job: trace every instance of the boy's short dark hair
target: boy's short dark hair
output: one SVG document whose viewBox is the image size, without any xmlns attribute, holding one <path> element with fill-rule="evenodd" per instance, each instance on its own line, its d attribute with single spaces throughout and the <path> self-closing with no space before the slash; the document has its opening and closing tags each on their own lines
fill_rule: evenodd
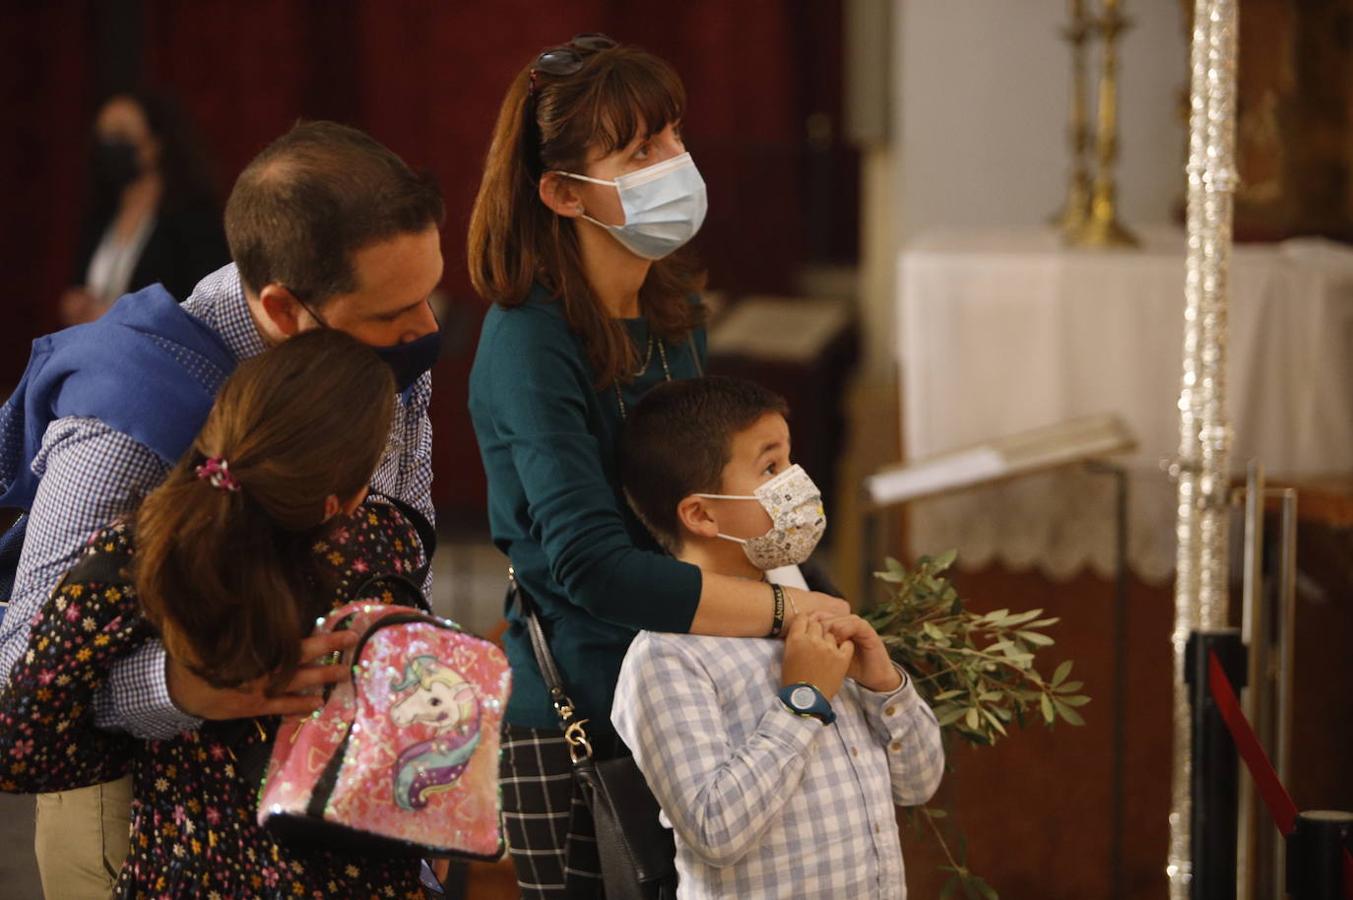
<svg viewBox="0 0 1353 900">
<path fill-rule="evenodd" d="M 302 300 L 321 303 L 330 297 L 358 289 L 352 257 L 355 252 L 374 243 L 441 225 L 445 217 L 444 200 L 432 176 L 415 173 L 396 154 L 362 131 L 331 121 L 302 121 L 267 147 L 239 175 L 225 209 L 225 228 L 230 250 L 244 284 L 256 293 L 269 283 L 281 283 Z"/>
<path fill-rule="evenodd" d="M 734 437 L 768 413 L 789 414 L 785 399 L 751 381 L 719 376 L 663 383 L 652 389 L 628 415 L 622 432 L 620 456 L 621 481 L 631 508 L 663 547 L 674 554 L 681 545 L 677 508 L 681 500 L 695 492 L 719 493 L 723 469 L 729 461 Z"/>
</svg>

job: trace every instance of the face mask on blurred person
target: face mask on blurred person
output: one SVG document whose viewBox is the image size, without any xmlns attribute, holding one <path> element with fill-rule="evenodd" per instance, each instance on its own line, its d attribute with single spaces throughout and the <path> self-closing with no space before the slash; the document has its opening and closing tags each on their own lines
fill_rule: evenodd
<svg viewBox="0 0 1353 900">
<path fill-rule="evenodd" d="M 139 177 L 141 173 L 141 169 L 136 146 L 130 142 L 120 139 L 100 139 L 94 149 L 94 167 L 95 177 L 101 186 L 111 191 L 120 191 Z"/>
</svg>

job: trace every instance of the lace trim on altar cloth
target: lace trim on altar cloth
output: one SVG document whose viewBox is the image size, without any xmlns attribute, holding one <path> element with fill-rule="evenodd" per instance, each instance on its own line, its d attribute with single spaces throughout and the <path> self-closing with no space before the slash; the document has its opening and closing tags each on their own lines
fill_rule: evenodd
<svg viewBox="0 0 1353 900">
<path fill-rule="evenodd" d="M 934 555 L 956 548 L 959 567 L 966 570 L 982 569 L 996 562 L 1016 571 L 1036 568 L 1053 580 L 1069 580 L 1088 566 L 1099 578 L 1113 578 L 1116 559 L 1116 478 L 1079 469 L 1066 469 L 911 504 L 907 543 L 911 556 Z M 1128 478 L 1128 567 L 1143 582 L 1159 585 L 1171 579 L 1175 562 L 1176 486 L 1162 471 L 1133 471 Z"/>
</svg>

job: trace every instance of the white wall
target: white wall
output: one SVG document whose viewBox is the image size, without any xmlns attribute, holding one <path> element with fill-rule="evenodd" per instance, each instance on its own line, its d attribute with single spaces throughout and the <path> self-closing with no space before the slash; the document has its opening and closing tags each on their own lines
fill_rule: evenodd
<svg viewBox="0 0 1353 900">
<path fill-rule="evenodd" d="M 1058 34 L 1068 17 L 1067 0 L 895 0 L 893 146 L 896 171 L 893 202 L 899 246 L 933 226 L 1033 225 L 1041 223 L 1062 203 L 1069 165 L 1066 133 L 1070 72 L 1068 47 Z M 1120 60 L 1120 159 L 1117 184 L 1122 219 L 1130 225 L 1169 221 L 1171 205 L 1182 192 L 1184 130 L 1177 114 L 1178 90 L 1186 85 L 1188 51 L 1177 0 L 1124 0 L 1124 12 L 1135 24 L 1122 41 Z M 1086 0 L 1092 12 L 1099 8 L 1098 0 Z M 1097 55 L 1092 57 L 1091 73 L 1096 73 Z"/>
</svg>

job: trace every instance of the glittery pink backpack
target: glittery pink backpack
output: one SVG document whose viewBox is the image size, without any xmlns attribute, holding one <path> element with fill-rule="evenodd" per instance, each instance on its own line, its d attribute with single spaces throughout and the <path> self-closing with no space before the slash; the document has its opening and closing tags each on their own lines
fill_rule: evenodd
<svg viewBox="0 0 1353 900">
<path fill-rule="evenodd" d="M 452 622 L 406 607 L 356 601 L 333 611 L 316 631 L 351 629 L 363 635 L 346 658 L 352 665 L 352 679 L 333 688 L 323 708 L 307 718 L 284 722 L 277 735 L 258 803 L 258 822 L 283 844 L 393 856 L 451 856 L 497 859 L 504 850 L 498 777 L 500 728 L 510 689 L 510 670 L 503 652 L 488 641 L 465 632 Z"/>
</svg>

